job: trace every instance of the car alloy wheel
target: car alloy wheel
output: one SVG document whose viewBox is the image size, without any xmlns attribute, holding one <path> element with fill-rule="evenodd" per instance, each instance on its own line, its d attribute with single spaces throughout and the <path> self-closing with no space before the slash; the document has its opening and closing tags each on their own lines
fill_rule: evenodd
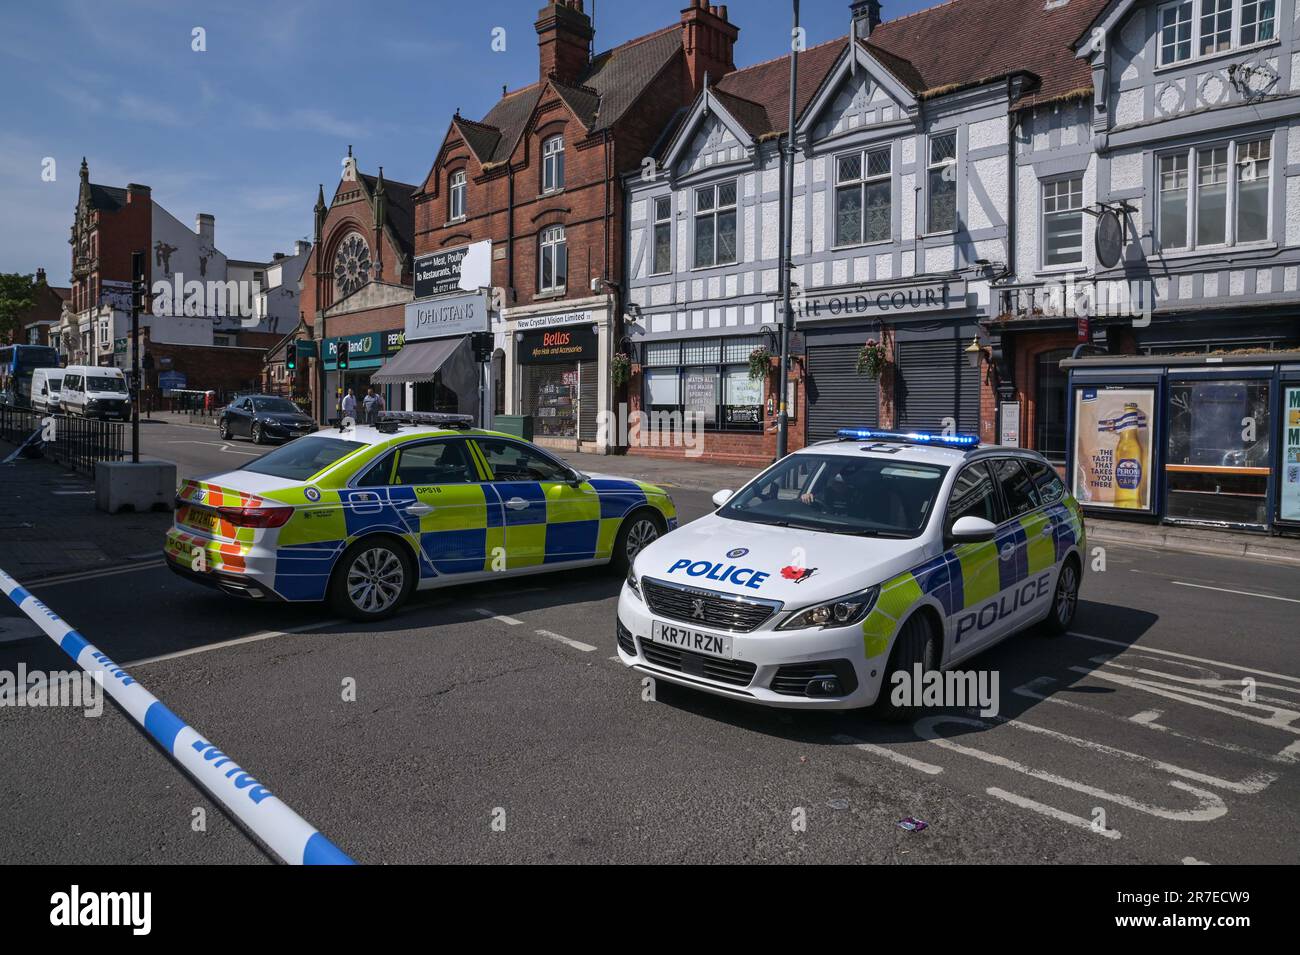
<svg viewBox="0 0 1300 955">
<path fill-rule="evenodd" d="M 231 433 L 228 422 L 223 418 L 219 423 L 219 437 L 223 440 L 231 440 Z"/>
<path fill-rule="evenodd" d="M 659 536 L 659 531 L 654 521 L 645 517 L 637 519 L 629 528 L 625 547 L 627 559 L 630 563 L 647 546 L 655 541 Z"/>
<path fill-rule="evenodd" d="M 358 610 L 368 615 L 382 614 L 394 606 L 401 597 L 406 583 L 406 569 L 399 556 L 385 547 L 375 547 L 359 552 L 348 568 L 345 583 L 348 599 Z"/>
<path fill-rule="evenodd" d="M 263 443 L 264 438 L 261 424 L 256 422 L 255 422 L 252 429 L 252 438 L 254 443 L 259 445 Z"/>
<path fill-rule="evenodd" d="M 1077 606 L 1078 588 L 1078 577 L 1073 563 L 1067 562 L 1062 568 L 1059 575 L 1054 601 L 1053 610 L 1058 624 L 1061 629 L 1065 629 L 1071 623 Z"/>
</svg>

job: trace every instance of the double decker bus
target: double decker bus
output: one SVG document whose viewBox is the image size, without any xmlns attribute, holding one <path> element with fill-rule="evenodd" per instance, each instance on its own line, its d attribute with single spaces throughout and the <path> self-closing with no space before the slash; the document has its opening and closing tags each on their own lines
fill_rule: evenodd
<svg viewBox="0 0 1300 955">
<path fill-rule="evenodd" d="M 37 368 L 61 366 L 57 349 L 49 346 L 22 344 L 0 345 L 0 405 L 21 408 L 30 408 L 32 373 Z"/>
</svg>

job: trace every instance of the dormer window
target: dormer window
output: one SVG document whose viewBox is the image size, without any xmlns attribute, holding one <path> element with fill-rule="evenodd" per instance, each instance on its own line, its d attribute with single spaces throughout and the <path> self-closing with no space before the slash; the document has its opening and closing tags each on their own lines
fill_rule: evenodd
<svg viewBox="0 0 1300 955">
<path fill-rule="evenodd" d="M 562 136 L 554 136 L 544 140 L 542 148 L 542 184 L 543 192 L 551 192 L 563 189 L 564 185 L 564 144 Z"/>
<path fill-rule="evenodd" d="M 466 173 L 461 170 L 451 174 L 449 181 L 449 220 L 453 221 L 464 218 L 466 214 L 466 202 L 467 184 Z"/>
</svg>

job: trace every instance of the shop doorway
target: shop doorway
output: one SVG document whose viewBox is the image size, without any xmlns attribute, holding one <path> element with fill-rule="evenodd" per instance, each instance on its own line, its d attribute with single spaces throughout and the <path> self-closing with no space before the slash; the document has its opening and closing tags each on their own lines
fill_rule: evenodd
<svg viewBox="0 0 1300 955">
<path fill-rule="evenodd" d="M 415 383 L 413 401 L 415 411 L 445 413 L 454 414 L 459 412 L 459 401 L 457 393 L 443 383 L 440 372 L 433 381 Z"/>
</svg>

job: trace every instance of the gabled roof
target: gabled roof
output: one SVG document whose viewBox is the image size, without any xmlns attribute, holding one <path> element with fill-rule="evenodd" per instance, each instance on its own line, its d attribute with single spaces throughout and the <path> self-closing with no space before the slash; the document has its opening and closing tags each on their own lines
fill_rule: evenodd
<svg viewBox="0 0 1300 955">
<path fill-rule="evenodd" d="M 681 27 L 675 25 L 630 41 L 596 56 L 584 72 L 572 82 L 562 82 L 554 77 L 505 94 L 480 122 L 457 116 L 453 123 L 482 166 L 504 162 L 509 158 L 529 122 L 546 85 L 550 85 L 589 132 L 606 129 L 618 121 L 681 49 Z"/>
<path fill-rule="evenodd" d="M 1022 71 L 1038 76 L 1042 84 L 1030 96 L 1015 105 L 1019 108 L 1071 94 L 1092 86 L 1089 66 L 1074 56 L 1072 44 L 1110 0 L 1068 0 L 1064 3 L 1048 3 L 1042 0 L 953 0 L 949 2 L 884 22 L 873 31 L 866 45 L 875 52 L 882 51 L 909 65 L 915 73 L 910 78 L 885 64 L 919 96 L 934 96 L 958 88 L 990 82 Z"/>
<path fill-rule="evenodd" d="M 1074 55 L 1072 45 L 1111 0 L 1070 0 L 1058 5 L 1041 0 L 949 0 L 945 3 L 879 24 L 861 45 L 870 56 L 917 98 L 927 98 L 1023 72 L 1033 73 L 1042 82 L 1015 105 L 1017 109 L 1092 89 L 1089 64 Z M 785 132 L 788 121 L 789 54 L 731 73 L 719 80 L 713 90 L 755 139 Z M 796 117 L 801 117 L 846 50 L 848 35 L 803 50 L 799 55 Z"/>
<path fill-rule="evenodd" d="M 712 89 L 729 104 L 734 98 L 746 101 L 734 115 L 755 139 L 783 132 L 787 129 L 789 77 L 790 65 L 788 55 L 727 74 Z M 801 115 L 846 47 L 848 37 L 841 37 L 804 50 L 799 55 L 796 97 L 796 116 Z"/>
<path fill-rule="evenodd" d="M 117 212 L 127 203 L 127 190 L 124 188 L 107 186 L 89 183 L 91 208 L 102 211 Z"/>
</svg>

